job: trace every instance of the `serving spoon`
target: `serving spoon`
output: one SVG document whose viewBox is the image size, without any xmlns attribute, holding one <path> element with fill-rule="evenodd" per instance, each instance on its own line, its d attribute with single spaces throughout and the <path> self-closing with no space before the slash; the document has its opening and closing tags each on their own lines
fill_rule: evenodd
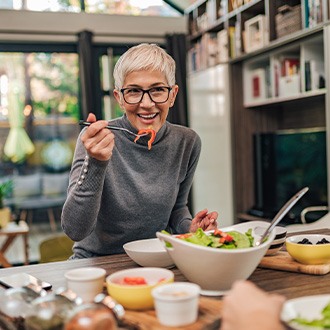
<svg viewBox="0 0 330 330">
<path fill-rule="evenodd" d="M 274 228 L 283 218 L 288 212 L 296 203 L 309 189 L 308 187 L 305 187 L 298 192 L 290 198 L 278 212 L 273 219 L 268 227 L 258 240 L 255 242 L 255 246 L 258 246 L 263 243 L 270 233 Z"/>
</svg>

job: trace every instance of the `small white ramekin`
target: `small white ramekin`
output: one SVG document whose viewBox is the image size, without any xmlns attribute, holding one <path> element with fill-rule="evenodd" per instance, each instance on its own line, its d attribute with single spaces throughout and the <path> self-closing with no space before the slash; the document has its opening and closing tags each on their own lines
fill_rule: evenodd
<svg viewBox="0 0 330 330">
<path fill-rule="evenodd" d="M 187 325 L 196 322 L 198 315 L 199 296 L 201 288 L 197 284 L 185 282 L 176 282 L 158 286 L 152 290 L 157 318 L 160 323 L 165 326 L 176 327 Z"/>
</svg>

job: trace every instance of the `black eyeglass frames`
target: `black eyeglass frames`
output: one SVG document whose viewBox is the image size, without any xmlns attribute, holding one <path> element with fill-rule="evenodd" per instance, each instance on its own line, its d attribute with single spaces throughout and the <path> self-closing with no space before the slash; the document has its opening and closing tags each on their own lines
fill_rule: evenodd
<svg viewBox="0 0 330 330">
<path fill-rule="evenodd" d="M 146 90 L 139 88 L 124 88 L 120 90 L 123 96 L 126 103 L 131 104 L 136 104 L 141 102 L 145 93 L 147 93 L 152 102 L 157 103 L 164 103 L 168 100 L 170 91 L 172 90 L 172 87 L 164 86 L 157 86 Z"/>
</svg>

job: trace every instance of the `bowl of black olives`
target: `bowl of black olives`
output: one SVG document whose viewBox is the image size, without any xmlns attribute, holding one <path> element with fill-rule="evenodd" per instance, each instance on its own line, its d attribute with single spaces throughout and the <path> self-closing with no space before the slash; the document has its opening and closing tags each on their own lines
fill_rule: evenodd
<svg viewBox="0 0 330 330">
<path fill-rule="evenodd" d="M 287 251 L 293 259 L 303 264 L 315 265 L 320 264 L 325 264 L 330 263 L 330 235 L 314 234 L 302 234 L 300 235 L 294 235 L 286 238 L 286 247 Z"/>
</svg>

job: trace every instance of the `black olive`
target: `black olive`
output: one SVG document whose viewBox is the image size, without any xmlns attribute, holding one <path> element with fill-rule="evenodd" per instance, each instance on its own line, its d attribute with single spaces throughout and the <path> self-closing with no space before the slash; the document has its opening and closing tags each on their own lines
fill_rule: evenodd
<svg viewBox="0 0 330 330">
<path fill-rule="evenodd" d="M 298 242 L 298 244 L 313 244 L 306 238 L 304 238 L 304 239 Z"/>
<path fill-rule="evenodd" d="M 323 238 L 323 239 L 317 242 L 316 244 L 326 244 L 330 243 L 327 239 Z"/>
</svg>

